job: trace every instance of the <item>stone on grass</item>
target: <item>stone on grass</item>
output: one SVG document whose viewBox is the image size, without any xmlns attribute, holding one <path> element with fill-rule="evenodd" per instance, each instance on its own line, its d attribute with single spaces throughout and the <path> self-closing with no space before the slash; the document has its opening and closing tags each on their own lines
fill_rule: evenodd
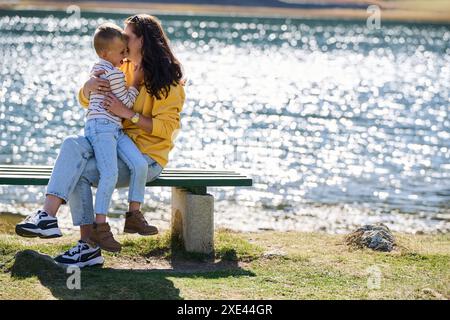
<svg viewBox="0 0 450 320">
<path fill-rule="evenodd" d="M 262 256 L 264 258 L 270 259 L 279 257 L 283 257 L 287 256 L 287 253 L 281 250 L 275 250 L 277 249 L 273 250 L 272 250 L 264 252 Z"/>
<path fill-rule="evenodd" d="M 394 236 L 387 226 L 383 224 L 377 224 L 373 225 L 366 225 L 358 229 L 346 236 L 345 240 L 348 245 L 353 246 L 360 248 L 366 247 L 377 251 L 381 251 L 388 252 L 392 251 L 395 245 L 396 245 Z"/>
</svg>

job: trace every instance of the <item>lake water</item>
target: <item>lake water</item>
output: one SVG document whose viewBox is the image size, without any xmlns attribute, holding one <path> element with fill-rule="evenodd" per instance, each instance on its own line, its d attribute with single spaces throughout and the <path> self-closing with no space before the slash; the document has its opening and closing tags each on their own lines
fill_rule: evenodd
<svg viewBox="0 0 450 320">
<path fill-rule="evenodd" d="M 232 169 L 249 175 L 255 180 L 252 188 L 214 188 L 210 191 L 216 196 L 216 225 L 242 230 L 268 229 L 342 232 L 360 224 L 380 221 L 399 231 L 449 232 L 450 226 L 450 25 L 383 23 L 380 30 L 369 30 L 363 21 L 347 21 L 187 16 L 160 16 L 176 54 L 183 64 L 188 78 L 187 99 L 182 116 L 182 129 L 168 167 L 193 167 L 209 169 Z M 65 136 L 82 133 L 84 112 L 77 102 L 76 93 L 96 59 L 91 44 L 92 34 L 98 24 L 109 20 L 121 25 L 126 15 L 81 12 L 81 19 L 75 19 L 64 12 L 0 11 L 0 139 L 0 164 L 53 164 Z M 40 207 L 45 189 L 41 187 L 0 187 L 0 211 L 22 213 Z M 147 188 L 147 210 L 167 224 L 170 219 L 170 188 Z M 114 194 L 113 208 L 117 213 L 125 209 L 126 189 Z"/>
</svg>

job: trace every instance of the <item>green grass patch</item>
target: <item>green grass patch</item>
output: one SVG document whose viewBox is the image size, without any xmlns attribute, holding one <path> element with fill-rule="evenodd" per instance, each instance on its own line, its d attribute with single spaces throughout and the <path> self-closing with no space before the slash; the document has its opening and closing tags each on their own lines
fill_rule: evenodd
<svg viewBox="0 0 450 320">
<path fill-rule="evenodd" d="M 31 250 L 50 256 L 54 256 L 75 244 L 76 238 L 67 238 L 48 240 L 20 238 L 14 235 L 0 235 L 0 299 L 448 299 L 450 295 L 450 235 L 396 235 L 399 243 L 398 249 L 389 253 L 375 252 L 367 249 L 355 250 L 347 247 L 343 242 L 343 236 L 314 233 L 277 232 L 241 233 L 220 230 L 215 233 L 215 251 L 213 257 L 185 252 L 178 241 L 166 233 L 153 237 L 119 236 L 118 240 L 124 245 L 120 254 L 103 253 L 106 261 L 104 267 L 86 268 L 81 271 L 81 289 L 70 290 L 67 286 L 69 275 L 64 270 L 52 268 L 51 259 L 41 260 L 25 253 Z M 378 282 L 373 280 L 373 276 L 378 276 Z"/>
</svg>

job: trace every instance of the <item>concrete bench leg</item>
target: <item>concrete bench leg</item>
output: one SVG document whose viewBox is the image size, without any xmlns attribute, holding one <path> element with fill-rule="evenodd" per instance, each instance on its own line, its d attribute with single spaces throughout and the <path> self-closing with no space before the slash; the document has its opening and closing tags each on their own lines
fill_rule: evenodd
<svg viewBox="0 0 450 320">
<path fill-rule="evenodd" d="M 186 251 L 199 253 L 210 254 L 214 252 L 214 200 L 212 195 L 206 194 L 204 195 L 194 194 L 184 189 L 172 187 L 172 236 L 181 240 Z"/>
</svg>

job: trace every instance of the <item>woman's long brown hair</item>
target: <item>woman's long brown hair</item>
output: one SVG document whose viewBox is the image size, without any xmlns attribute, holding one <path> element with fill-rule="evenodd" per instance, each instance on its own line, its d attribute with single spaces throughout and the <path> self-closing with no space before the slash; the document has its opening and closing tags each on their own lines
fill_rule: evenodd
<svg viewBox="0 0 450 320">
<path fill-rule="evenodd" d="M 126 18 L 125 23 L 132 25 L 133 33 L 138 37 L 143 37 L 143 43 L 141 51 L 142 57 L 142 66 L 144 73 L 144 82 L 147 92 L 160 100 L 162 95 L 167 98 L 171 85 L 179 84 L 183 76 L 181 64 L 176 58 L 172 52 L 169 45 L 169 41 L 158 19 L 152 16 L 144 14 L 140 14 Z"/>
</svg>

